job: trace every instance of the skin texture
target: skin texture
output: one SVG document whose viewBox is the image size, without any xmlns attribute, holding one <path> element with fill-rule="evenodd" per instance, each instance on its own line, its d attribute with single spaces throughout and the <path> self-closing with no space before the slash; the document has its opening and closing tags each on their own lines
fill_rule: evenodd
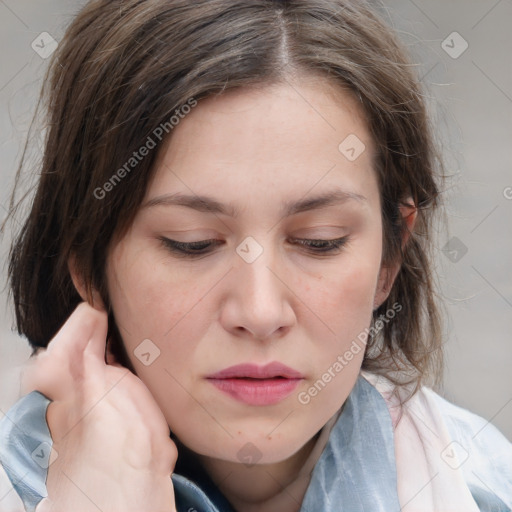
<svg viewBox="0 0 512 512">
<path fill-rule="evenodd" d="M 370 324 L 372 310 L 384 301 L 399 267 L 381 268 L 382 242 L 381 206 L 377 181 L 372 165 L 374 146 L 356 100 L 346 92 L 331 89 L 322 81 L 305 81 L 234 91 L 203 100 L 179 123 L 159 155 L 155 175 L 148 188 L 144 203 L 160 195 L 178 193 L 208 195 L 239 210 L 237 216 L 200 212 L 184 206 L 162 205 L 141 208 L 125 238 L 111 247 L 107 263 L 108 287 L 114 314 L 133 366 L 160 408 L 172 432 L 194 453 L 237 510 L 271 510 L 271 501 L 292 481 L 310 452 L 318 432 L 344 403 L 360 372 L 364 350 L 360 351 L 307 406 L 300 403 L 297 395 L 311 387 Z M 276 405 L 258 406 L 245 405 L 216 389 L 205 377 L 227 367 L 244 362 L 264 364 L 277 360 L 301 372 L 304 378 L 296 391 Z M 367 198 L 361 201 L 354 200 L 285 217 L 280 214 L 284 203 L 303 199 L 338 188 Z M 202 257 L 190 258 L 171 252 L 160 237 L 186 242 L 214 239 L 221 243 Z M 318 254 L 295 242 L 299 239 L 333 239 L 348 235 L 347 245 L 331 253 Z M 349 134 L 356 134 L 367 148 L 352 162 L 337 148 Z M 250 235 L 264 251 L 251 263 L 245 262 L 235 249 Z M 255 466 L 242 465 L 239 451 L 248 443 L 255 445 L 261 458 Z M 147 366 L 135 354 L 142 340 L 151 340 L 151 353 L 159 355 Z M 283 511 L 298 510 L 308 482 L 303 483 L 294 498 L 280 504 Z M 73 275 L 76 286 L 81 289 L 77 275 Z M 414 213 L 407 217 L 412 228 Z"/>
</svg>

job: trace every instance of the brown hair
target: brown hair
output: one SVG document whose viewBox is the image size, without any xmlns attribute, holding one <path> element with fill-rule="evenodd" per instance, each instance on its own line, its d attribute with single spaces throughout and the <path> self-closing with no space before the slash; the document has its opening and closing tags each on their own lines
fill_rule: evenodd
<svg viewBox="0 0 512 512">
<path fill-rule="evenodd" d="M 390 30 L 364 2 L 345 0 L 197 0 L 91 0 L 72 22 L 51 61 L 38 106 L 47 99 L 48 126 L 39 179 L 31 210 L 10 250 L 9 273 L 19 334 L 25 335 L 33 348 L 45 346 L 81 300 L 72 282 L 67 259 L 73 254 L 92 303 L 91 286 L 98 290 L 109 311 L 109 333 L 117 357 L 130 367 L 111 311 L 104 272 L 108 248 L 116 237 L 121 237 L 132 222 L 152 176 L 157 151 L 150 152 L 122 181 L 100 199 L 95 191 L 109 180 L 156 129 L 192 98 L 198 100 L 234 88 L 278 83 L 290 76 L 314 75 L 353 92 L 359 100 L 378 150 L 375 163 L 381 195 L 383 227 L 383 264 L 401 260 L 402 266 L 387 300 L 374 312 L 372 325 L 397 302 L 403 309 L 374 336 L 369 337 L 363 368 L 403 382 L 419 384 L 428 377 L 439 378 L 442 360 L 440 317 L 436 303 L 430 256 L 433 215 L 440 202 L 435 170 L 439 168 L 421 90 L 407 59 Z M 410 195 L 419 209 L 415 229 L 403 250 L 400 243 L 406 228 L 398 208 Z M 24 160 L 22 156 L 11 201 L 12 208 Z"/>
</svg>

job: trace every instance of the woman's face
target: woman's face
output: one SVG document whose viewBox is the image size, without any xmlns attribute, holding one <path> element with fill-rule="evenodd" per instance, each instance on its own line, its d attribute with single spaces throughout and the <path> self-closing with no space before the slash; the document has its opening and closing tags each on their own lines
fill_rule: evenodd
<svg viewBox="0 0 512 512">
<path fill-rule="evenodd" d="M 364 353 L 365 330 L 369 327 L 373 308 L 384 300 L 379 278 L 382 249 L 381 208 L 377 180 L 372 165 L 374 147 L 358 106 L 350 95 L 311 82 L 307 85 L 279 85 L 257 90 L 242 89 L 201 101 L 172 131 L 172 138 L 162 150 L 144 202 L 129 232 L 109 253 L 107 269 L 108 287 L 115 317 L 134 369 L 155 397 L 171 429 L 186 446 L 198 454 L 236 462 L 276 463 L 290 457 L 308 442 L 342 405 L 356 381 Z M 215 381 L 208 377 L 226 368 L 247 363 L 261 366 L 276 361 L 295 370 L 301 378 L 259 381 L 240 378 Z M 213 240 L 210 246 L 197 244 L 191 257 L 164 239 L 187 243 Z M 307 240 L 331 240 L 344 238 L 342 247 L 327 252 L 324 245 Z"/>
</svg>

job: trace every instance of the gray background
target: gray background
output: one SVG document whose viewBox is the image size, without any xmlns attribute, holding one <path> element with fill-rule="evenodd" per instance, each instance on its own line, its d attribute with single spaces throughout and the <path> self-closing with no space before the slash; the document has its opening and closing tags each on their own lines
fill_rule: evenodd
<svg viewBox="0 0 512 512">
<path fill-rule="evenodd" d="M 449 225 L 440 231 L 436 244 L 437 266 L 448 316 L 445 327 L 447 363 L 442 394 L 451 401 L 492 421 L 508 438 L 512 440 L 512 346 L 510 332 L 512 325 L 512 240 L 510 227 L 512 218 L 512 50 L 512 0 L 507 0 L 390 0 L 385 3 L 388 18 L 410 50 L 427 90 L 438 140 L 442 146 L 449 178 L 445 194 Z M 5 214 L 16 168 L 41 84 L 46 62 L 32 49 L 31 44 L 43 32 L 49 32 L 58 42 L 66 26 L 83 1 L 45 0 L 0 0 L 0 173 L 0 219 Z M 2 287 L 0 315 L 0 417 L 19 396 L 19 369 L 29 356 L 29 345 L 12 332 L 13 321 L 11 305 L 7 301 L 7 289 Z M 1 241 L 2 286 L 6 278 L 6 259 L 9 243 L 9 230 Z M 468 45 L 467 51 L 454 58 L 464 47 L 464 40 Z"/>
</svg>

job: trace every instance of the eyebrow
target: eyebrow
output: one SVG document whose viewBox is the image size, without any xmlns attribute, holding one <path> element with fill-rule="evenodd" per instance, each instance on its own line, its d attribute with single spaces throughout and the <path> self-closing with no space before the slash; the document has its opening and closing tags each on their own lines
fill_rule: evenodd
<svg viewBox="0 0 512 512">
<path fill-rule="evenodd" d="M 142 208 L 149 208 L 162 205 L 169 206 L 174 205 L 187 207 L 205 213 L 225 215 L 233 217 L 237 217 L 239 212 L 232 203 L 224 204 L 211 197 L 203 195 L 190 195 L 179 193 L 167 194 L 152 198 L 142 205 Z M 342 204 L 353 200 L 362 203 L 368 200 L 367 198 L 357 193 L 340 190 L 335 190 L 296 201 L 289 201 L 284 203 L 282 211 L 282 217 L 288 217 L 303 212 L 327 207 Z"/>
</svg>

